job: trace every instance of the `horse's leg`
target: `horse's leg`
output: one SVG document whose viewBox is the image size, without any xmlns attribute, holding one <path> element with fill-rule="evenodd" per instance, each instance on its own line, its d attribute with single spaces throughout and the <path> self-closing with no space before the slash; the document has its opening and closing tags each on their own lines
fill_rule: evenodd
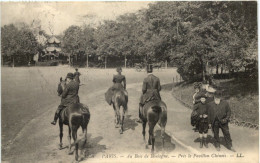
<svg viewBox="0 0 260 163">
<path fill-rule="evenodd" d="M 126 107 L 125 105 L 123 108 L 122 106 L 121 112 L 120 125 L 121 125 L 120 134 L 123 134 L 123 128 L 124 122 L 124 118 Z"/>
<path fill-rule="evenodd" d="M 60 148 L 59 148 L 61 151 L 62 147 L 63 144 L 62 144 L 63 130 L 63 124 L 61 120 L 59 118 L 59 122 L 60 134 L 60 145 L 59 143 Z"/>
<path fill-rule="evenodd" d="M 72 136 L 74 141 L 75 147 L 75 160 L 78 161 L 78 148 L 77 135 L 77 131 L 78 127 L 74 125 L 72 125 Z"/>
<path fill-rule="evenodd" d="M 115 128 L 117 128 L 117 122 L 118 124 L 117 119 L 117 114 L 115 104 L 113 102 L 113 107 L 115 115 L 115 122 L 114 120 L 115 124 Z"/>
<path fill-rule="evenodd" d="M 120 106 L 119 108 L 118 104 L 115 104 L 116 118 L 117 123 L 116 124 L 116 128 L 120 127 L 119 126 L 120 120 Z"/>
<path fill-rule="evenodd" d="M 143 121 L 142 125 L 143 127 L 142 136 L 143 134 L 143 139 L 145 142 L 145 135 L 146 123 L 148 122 L 144 121 Z"/>
<path fill-rule="evenodd" d="M 69 155 L 73 153 L 71 150 L 71 128 L 69 124 L 68 128 L 69 132 L 68 133 L 68 139 L 69 145 L 69 149 L 68 153 Z"/>
<path fill-rule="evenodd" d="M 154 144 L 155 140 L 154 135 L 154 128 L 155 124 L 151 122 L 149 122 L 149 145 L 152 145 L 151 153 L 152 152 L 153 154 L 154 150 Z"/>
</svg>

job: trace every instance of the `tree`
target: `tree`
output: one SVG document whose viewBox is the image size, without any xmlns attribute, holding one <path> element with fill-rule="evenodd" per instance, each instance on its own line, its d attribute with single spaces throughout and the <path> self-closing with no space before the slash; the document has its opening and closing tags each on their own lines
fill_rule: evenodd
<svg viewBox="0 0 260 163">
<path fill-rule="evenodd" d="M 63 48 L 65 51 L 65 52 L 69 53 L 69 63 L 71 66 L 71 55 L 74 56 L 74 54 L 77 58 L 77 54 L 79 51 L 83 51 L 84 46 L 83 48 L 82 35 L 82 29 L 78 26 L 70 26 L 69 28 L 65 30 L 63 38 Z"/>
</svg>

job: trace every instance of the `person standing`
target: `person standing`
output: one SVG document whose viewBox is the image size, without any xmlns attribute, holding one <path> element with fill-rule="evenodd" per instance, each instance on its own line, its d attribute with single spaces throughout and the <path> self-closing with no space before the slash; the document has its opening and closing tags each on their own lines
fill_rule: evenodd
<svg viewBox="0 0 260 163">
<path fill-rule="evenodd" d="M 202 94 L 200 94 L 200 102 L 198 104 L 194 105 L 194 109 L 197 113 L 199 117 L 199 119 L 197 123 L 198 125 L 199 134 L 200 142 L 200 148 L 202 148 L 204 143 L 204 145 L 207 149 L 208 148 L 207 137 L 208 130 L 209 126 L 208 115 L 208 111 L 206 105 L 206 95 Z"/>
<path fill-rule="evenodd" d="M 74 103 L 79 103 L 79 98 L 78 94 L 79 88 L 79 83 L 73 80 L 74 76 L 73 73 L 68 73 L 66 77 L 66 84 L 64 89 L 62 93 L 61 92 L 62 99 L 61 97 L 61 102 L 55 113 L 54 119 L 52 123 L 51 121 L 51 124 L 56 125 L 56 123 L 58 119 L 59 115 L 61 111 L 61 110 L 70 105 Z"/>
<path fill-rule="evenodd" d="M 228 149 L 234 152 L 235 152 L 235 150 L 232 146 L 232 140 L 230 135 L 228 123 L 230 119 L 231 114 L 231 110 L 227 101 L 226 101 L 220 98 L 222 97 L 222 92 L 218 90 L 217 90 L 214 95 L 214 101 L 211 102 L 207 104 L 208 110 L 209 124 L 210 128 L 212 128 L 214 134 L 215 144 L 217 151 L 220 151 L 220 146 L 219 129 L 221 129 L 225 139 L 227 146 Z"/>
<path fill-rule="evenodd" d="M 142 122 L 141 117 L 141 111 L 144 105 L 148 102 L 154 100 L 161 100 L 160 92 L 161 90 L 160 79 L 154 75 L 153 74 L 153 68 L 151 64 L 148 64 L 147 67 L 147 74 L 148 76 L 144 79 L 142 89 L 142 94 L 140 99 L 139 108 L 139 120 L 136 121 L 140 123 Z"/>
<path fill-rule="evenodd" d="M 74 74 L 74 78 L 76 82 L 80 83 L 79 75 L 80 76 L 81 75 L 79 71 L 78 73 L 78 68 L 75 69 L 76 72 Z"/>
</svg>

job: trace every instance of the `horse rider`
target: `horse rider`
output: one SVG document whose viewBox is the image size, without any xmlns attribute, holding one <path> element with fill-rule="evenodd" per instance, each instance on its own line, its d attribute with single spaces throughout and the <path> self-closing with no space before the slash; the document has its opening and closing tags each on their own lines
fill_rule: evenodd
<svg viewBox="0 0 260 163">
<path fill-rule="evenodd" d="M 57 120 L 62 109 L 63 109 L 71 104 L 75 103 L 79 103 L 79 98 L 78 94 L 79 88 L 79 83 L 73 80 L 74 78 L 74 77 L 73 73 L 68 73 L 66 77 L 66 84 L 64 89 L 61 95 L 61 102 L 58 108 L 55 113 L 54 120 L 51 124 L 56 125 Z"/>
<path fill-rule="evenodd" d="M 75 69 L 76 72 L 74 74 L 74 78 L 76 82 L 80 83 L 79 75 L 80 76 L 81 75 L 79 71 L 78 73 L 78 68 Z"/>
<path fill-rule="evenodd" d="M 161 91 L 161 87 L 159 78 L 154 75 L 153 74 L 153 68 L 151 64 L 148 64 L 147 67 L 147 74 L 148 76 L 144 79 L 142 89 L 142 94 L 140 99 L 139 108 L 139 120 L 136 121 L 140 123 L 142 122 L 141 117 L 141 113 L 144 105 L 148 102 L 154 100 L 161 100 L 161 97 L 159 92 Z"/>
<path fill-rule="evenodd" d="M 112 79 L 113 85 L 113 86 L 109 88 L 107 92 L 105 93 L 105 97 L 108 104 L 111 105 L 112 103 L 112 98 L 114 94 L 114 91 L 118 89 L 119 90 L 124 90 L 124 91 L 127 96 L 127 93 L 125 89 L 126 89 L 126 80 L 125 76 L 121 74 L 122 72 L 122 68 L 120 67 L 118 67 L 116 68 L 117 74 L 113 76 L 113 81 Z"/>
</svg>

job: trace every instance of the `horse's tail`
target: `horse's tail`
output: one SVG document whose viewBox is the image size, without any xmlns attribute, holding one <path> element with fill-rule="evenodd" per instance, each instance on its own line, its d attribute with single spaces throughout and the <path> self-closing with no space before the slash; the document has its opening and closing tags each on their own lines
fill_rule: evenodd
<svg viewBox="0 0 260 163">
<path fill-rule="evenodd" d="M 128 95 L 126 91 L 121 91 L 117 92 L 115 100 L 115 103 L 120 106 L 120 105 L 123 106 L 125 111 L 127 111 L 128 107 L 127 108 L 128 99 Z"/>
</svg>

